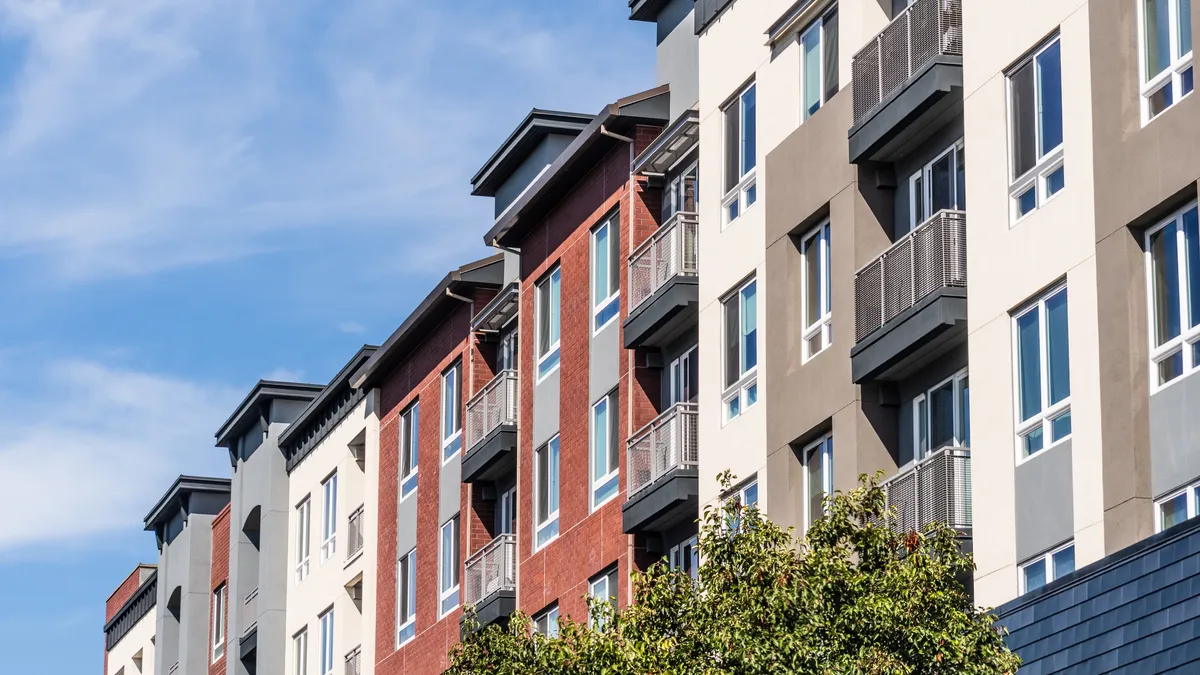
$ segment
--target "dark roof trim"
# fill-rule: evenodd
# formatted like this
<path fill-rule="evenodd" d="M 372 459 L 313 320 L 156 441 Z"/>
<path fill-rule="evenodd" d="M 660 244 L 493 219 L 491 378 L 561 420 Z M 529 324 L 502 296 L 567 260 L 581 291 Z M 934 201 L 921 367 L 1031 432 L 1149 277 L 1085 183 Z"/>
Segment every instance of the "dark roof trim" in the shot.
<path fill-rule="evenodd" d="M 231 480 L 227 478 L 204 477 L 181 475 L 176 480 L 144 518 L 145 530 L 149 531 L 166 522 L 185 506 L 185 500 L 190 494 L 201 492 L 223 494 L 229 494 L 231 490 Z"/>
<path fill-rule="evenodd" d="M 583 131 L 592 119 L 591 115 L 534 108 L 522 121 L 471 179 L 473 196 L 494 196 L 497 189 L 529 155 L 548 134 L 559 134 L 576 135 Z"/>
<path fill-rule="evenodd" d="M 635 21 L 655 22 L 659 14 L 667 4 L 669 0 L 629 0 L 628 4 L 630 9 L 630 14 L 629 19 Z"/>
<path fill-rule="evenodd" d="M 668 168 L 660 165 L 665 164 L 669 165 L 683 157 L 698 144 L 699 115 L 697 110 L 691 109 L 685 111 L 673 122 L 649 145 L 633 160 L 632 173 L 639 174 L 649 169 L 656 173 L 662 173 Z"/>
<path fill-rule="evenodd" d="M 600 132 L 602 128 L 619 134 L 639 124 L 664 125 L 669 119 L 669 85 L 661 86 L 619 100 L 604 107 L 572 142 L 505 212 L 485 236 L 485 244 L 517 247 L 528 232 L 561 198 L 563 190 L 574 185 L 618 141 Z"/>
<path fill-rule="evenodd" d="M 317 396 L 324 389 L 323 385 L 260 380 L 252 389 L 234 412 L 222 425 L 216 433 L 216 446 L 231 448 L 237 437 L 253 424 L 259 420 L 262 415 L 260 404 L 276 399 L 301 400 L 310 400 Z"/>
<path fill-rule="evenodd" d="M 797 0 L 780 18 L 770 26 L 766 32 L 767 38 L 767 44 L 772 44 L 789 34 L 792 29 L 806 27 L 817 15 L 831 4 L 833 0 Z"/>
<path fill-rule="evenodd" d="M 287 469 L 289 473 L 347 416 L 364 397 L 362 390 L 352 388 L 349 381 L 353 374 L 378 350 L 378 346 L 364 345 L 325 387 L 321 394 L 310 403 L 279 437 L 279 446 L 287 461 Z"/>
<path fill-rule="evenodd" d="M 373 355 L 350 379 L 350 387 L 365 390 L 373 387 L 414 349 L 426 337 L 426 331 L 436 326 L 449 311 L 461 301 L 452 297 L 448 293 L 458 294 L 478 288 L 499 288 L 503 281 L 504 254 L 500 253 L 465 265 L 447 274 Z"/>
<path fill-rule="evenodd" d="M 106 641 L 106 651 L 109 651 L 126 636 L 131 629 L 155 607 L 157 596 L 157 569 L 144 581 L 116 613 L 112 619 L 105 624 L 104 629 Z"/>

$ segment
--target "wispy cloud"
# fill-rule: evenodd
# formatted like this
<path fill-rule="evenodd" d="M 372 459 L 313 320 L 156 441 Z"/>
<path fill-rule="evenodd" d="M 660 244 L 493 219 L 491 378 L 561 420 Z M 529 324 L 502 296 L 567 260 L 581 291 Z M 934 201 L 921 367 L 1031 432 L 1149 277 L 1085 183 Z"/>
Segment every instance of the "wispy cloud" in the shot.
<path fill-rule="evenodd" d="M 361 334 L 366 332 L 366 326 L 356 321 L 346 321 L 338 324 L 338 330 L 344 333 L 353 334 Z"/>
<path fill-rule="evenodd" d="M 290 369 L 281 367 L 273 370 L 264 375 L 262 379 L 271 381 L 282 382 L 303 382 L 305 373 L 301 370 Z"/>

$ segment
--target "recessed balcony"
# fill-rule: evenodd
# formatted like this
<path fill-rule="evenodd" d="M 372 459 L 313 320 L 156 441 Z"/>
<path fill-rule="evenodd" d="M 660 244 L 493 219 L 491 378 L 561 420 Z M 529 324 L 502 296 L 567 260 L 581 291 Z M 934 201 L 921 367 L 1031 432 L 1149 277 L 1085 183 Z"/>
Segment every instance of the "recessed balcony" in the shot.
<path fill-rule="evenodd" d="M 478 629 L 493 623 L 504 623 L 516 608 L 516 534 L 501 534 L 480 550 L 467 559 L 464 565 L 464 605 L 475 607 Z"/>
<path fill-rule="evenodd" d="M 504 473 L 515 469 L 515 454 L 517 439 L 517 372 L 512 369 L 501 371 L 479 392 L 466 403 L 466 442 L 467 448 L 462 461 L 462 482 L 469 483 L 494 480 Z"/>
<path fill-rule="evenodd" d="M 696 213 L 689 211 L 678 211 L 661 227 L 630 255 L 628 268 L 630 311 L 624 323 L 625 348 L 630 349 L 640 347 L 659 347 L 673 340 L 696 323 L 698 312 L 698 221 Z"/>
<path fill-rule="evenodd" d="M 969 538 L 972 528 L 971 460 L 969 447 L 944 447 L 880 484 L 886 496 L 887 507 L 893 510 L 895 517 L 891 522 L 892 528 L 899 532 L 920 531 L 934 523 L 941 523 Z"/>
<path fill-rule="evenodd" d="M 623 507 L 623 527 L 626 534 L 661 531 L 698 516 L 698 406 L 693 403 L 677 403 L 641 429 L 627 443 L 627 500 Z"/>

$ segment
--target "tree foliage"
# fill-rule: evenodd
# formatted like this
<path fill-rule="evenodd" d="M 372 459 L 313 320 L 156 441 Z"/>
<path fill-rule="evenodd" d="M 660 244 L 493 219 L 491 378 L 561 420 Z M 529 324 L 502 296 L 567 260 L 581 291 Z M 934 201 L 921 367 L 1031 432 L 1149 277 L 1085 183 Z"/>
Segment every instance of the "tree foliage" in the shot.
<path fill-rule="evenodd" d="M 561 618 L 558 638 L 551 639 L 532 632 L 529 617 L 517 613 L 506 628 L 490 625 L 453 648 L 449 673 L 454 675 L 551 673 L 696 675 L 778 673 L 880 675 L 997 675 L 1015 672 L 1020 660 L 1005 647 L 1003 629 L 994 625 L 995 617 L 975 607 L 959 580 L 974 570 L 970 557 L 962 553 L 954 532 L 938 524 L 920 532 L 897 533 L 887 526 L 884 495 L 875 478 L 863 477 L 858 489 L 826 499 L 826 516 L 810 527 L 803 542 L 751 509 L 732 502 L 706 509 L 700 524 L 700 564 L 697 581 L 660 563 L 634 576 L 634 602 L 616 612 L 606 605 L 592 605 L 595 627 Z"/>

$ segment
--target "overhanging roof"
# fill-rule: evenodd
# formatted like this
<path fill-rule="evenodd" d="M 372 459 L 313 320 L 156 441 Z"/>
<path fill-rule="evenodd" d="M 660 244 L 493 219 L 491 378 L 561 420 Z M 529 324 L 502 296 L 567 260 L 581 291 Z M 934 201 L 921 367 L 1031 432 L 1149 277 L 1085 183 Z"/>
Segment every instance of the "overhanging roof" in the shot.
<path fill-rule="evenodd" d="M 279 438 L 279 448 L 289 459 L 289 467 L 303 457 L 291 457 L 296 454 L 290 446 L 300 441 L 316 427 L 326 425 L 330 427 L 335 426 L 349 410 L 335 406 L 352 388 L 349 381 L 354 373 L 378 350 L 377 346 L 363 345 L 324 388 L 319 396 L 312 400 L 300 414 L 284 431 Z"/>
<path fill-rule="evenodd" d="M 315 398 L 324 389 L 324 385 L 260 380 L 252 389 L 235 411 L 222 425 L 216 433 L 216 447 L 230 447 L 232 443 L 254 423 L 259 420 L 261 409 L 259 404 L 276 399 L 299 400 L 307 401 Z"/>
<path fill-rule="evenodd" d="M 522 239 L 561 199 L 565 191 L 576 184 L 617 144 L 623 142 L 601 132 L 606 131 L 621 134 L 640 124 L 663 125 L 669 120 L 669 85 L 663 85 L 617 101 L 604 107 L 572 142 L 505 212 L 485 236 L 485 244 L 519 247 Z"/>
<path fill-rule="evenodd" d="M 655 22 L 659 14 L 668 3 L 669 0 L 629 0 L 628 4 L 630 9 L 630 20 L 650 22 Z"/>
<path fill-rule="evenodd" d="M 231 487 L 231 480 L 227 478 L 204 477 L 181 475 L 176 480 L 144 518 L 145 530 L 149 531 L 168 521 L 182 508 L 186 507 L 188 498 L 195 493 L 229 494 Z"/>
<path fill-rule="evenodd" d="M 472 320 L 472 331 L 496 332 L 505 326 L 517 313 L 519 302 L 519 282 L 513 281 L 497 293 L 495 297 L 482 309 L 476 313 Z"/>
<path fill-rule="evenodd" d="M 461 301 L 451 296 L 450 292 L 458 295 L 479 288 L 499 288 L 503 281 L 504 254 L 500 253 L 465 265 L 451 272 L 444 277 L 399 327 L 357 372 L 350 378 L 350 385 L 357 389 L 367 389 L 373 387 L 414 349 L 426 336 L 429 330 L 438 325 Z"/>
<path fill-rule="evenodd" d="M 699 119 L 698 111 L 692 109 L 685 111 L 634 159 L 632 171 L 637 174 L 648 173 L 661 174 L 690 152 L 698 143 Z"/>
<path fill-rule="evenodd" d="M 471 179 L 473 196 L 494 196 L 497 189 L 529 155 L 545 137 L 551 134 L 578 135 L 592 119 L 592 115 L 534 108 L 501 145 Z"/>

